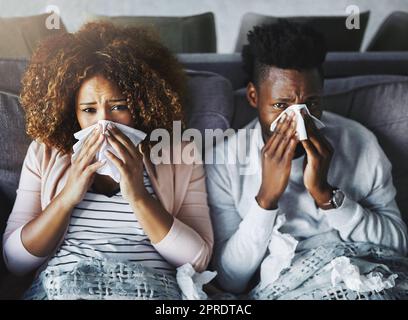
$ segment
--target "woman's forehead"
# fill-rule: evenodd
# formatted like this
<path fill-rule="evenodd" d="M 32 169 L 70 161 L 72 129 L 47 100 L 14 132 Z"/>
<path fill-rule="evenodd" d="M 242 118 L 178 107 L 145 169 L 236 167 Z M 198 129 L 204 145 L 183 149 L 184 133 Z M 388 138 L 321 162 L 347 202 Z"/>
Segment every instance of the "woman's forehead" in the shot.
<path fill-rule="evenodd" d="M 84 80 L 80 87 L 78 91 L 78 99 L 99 96 L 110 96 L 116 98 L 123 97 L 122 93 L 118 86 L 113 82 L 105 77 L 101 75 L 96 75 Z"/>

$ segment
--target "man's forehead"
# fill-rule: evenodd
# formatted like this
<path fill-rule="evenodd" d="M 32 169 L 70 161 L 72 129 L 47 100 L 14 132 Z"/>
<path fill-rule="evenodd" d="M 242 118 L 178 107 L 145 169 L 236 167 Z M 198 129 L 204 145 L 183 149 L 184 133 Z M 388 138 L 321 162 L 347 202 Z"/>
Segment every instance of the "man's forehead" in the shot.
<path fill-rule="evenodd" d="M 314 93 L 319 94 L 322 88 L 322 83 L 320 75 L 317 69 L 307 69 L 303 70 L 287 69 L 283 69 L 275 67 L 271 67 L 267 72 L 264 78 L 261 82 L 261 89 L 269 91 L 277 91 L 282 92 L 286 91 L 290 92 L 295 93 L 294 91 L 299 92 L 306 92 L 310 94 Z"/>

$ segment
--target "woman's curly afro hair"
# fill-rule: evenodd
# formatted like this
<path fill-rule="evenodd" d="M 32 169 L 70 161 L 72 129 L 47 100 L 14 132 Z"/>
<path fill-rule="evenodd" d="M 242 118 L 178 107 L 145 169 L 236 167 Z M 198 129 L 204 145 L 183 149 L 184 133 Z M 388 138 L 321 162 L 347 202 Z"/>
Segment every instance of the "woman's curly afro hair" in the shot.
<path fill-rule="evenodd" d="M 75 112 L 75 103 L 76 93 L 85 79 L 97 74 L 101 74 L 117 85 L 126 97 L 134 122 L 135 127 L 149 134 L 156 128 L 164 128 L 172 132 L 173 121 L 183 121 L 182 103 L 184 99 L 186 77 L 180 64 L 167 48 L 160 43 L 156 34 L 148 29 L 137 27 L 121 28 L 105 22 L 93 22 L 84 25 L 77 33 L 66 33 L 44 40 L 34 53 L 22 81 L 21 103 L 26 113 L 26 129 L 29 136 L 65 153 L 69 153 L 75 141 L 73 134 L 80 129 Z"/>

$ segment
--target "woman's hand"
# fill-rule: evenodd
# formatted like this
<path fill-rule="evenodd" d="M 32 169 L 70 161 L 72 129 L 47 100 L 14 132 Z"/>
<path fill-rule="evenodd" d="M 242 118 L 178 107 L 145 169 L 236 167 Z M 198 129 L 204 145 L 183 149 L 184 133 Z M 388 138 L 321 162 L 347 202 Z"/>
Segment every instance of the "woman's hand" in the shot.
<path fill-rule="evenodd" d="M 132 143 L 130 139 L 114 126 L 108 125 L 106 135 L 109 142 L 120 157 L 115 156 L 112 152 L 108 151 L 106 153 L 107 157 L 111 160 L 118 169 L 121 176 L 120 187 L 123 198 L 130 202 L 133 201 L 137 201 L 146 197 L 148 193 L 144 185 L 143 172 L 143 156 L 137 147 Z"/>
<path fill-rule="evenodd" d="M 106 161 L 101 161 L 93 163 L 96 154 L 105 138 L 101 133 L 100 127 L 97 127 L 86 139 L 82 148 L 77 157 L 72 160 L 72 162 L 68 178 L 66 184 L 61 192 L 61 201 L 63 201 L 66 206 L 73 207 L 80 202 L 93 182 L 96 171 L 104 165 Z"/>

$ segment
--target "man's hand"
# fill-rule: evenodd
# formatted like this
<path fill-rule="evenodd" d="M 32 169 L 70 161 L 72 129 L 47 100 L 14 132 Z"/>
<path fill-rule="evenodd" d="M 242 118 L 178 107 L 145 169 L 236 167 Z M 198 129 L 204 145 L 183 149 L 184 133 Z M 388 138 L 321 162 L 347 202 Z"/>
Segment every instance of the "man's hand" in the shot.
<path fill-rule="evenodd" d="M 292 111 L 291 115 L 286 114 L 282 116 L 273 133 L 262 149 L 262 183 L 256 199 L 259 205 L 263 208 L 269 210 L 276 209 L 278 201 L 285 190 L 287 186 L 289 179 L 291 167 L 291 162 L 293 158 L 298 140 L 295 134 L 296 132 L 296 124 L 295 115 Z"/>
<path fill-rule="evenodd" d="M 308 139 L 301 141 L 307 155 L 304 161 L 304 185 L 314 199 L 318 207 L 330 201 L 332 195 L 333 187 L 329 185 L 327 178 L 331 160 L 334 150 L 330 143 L 327 140 L 319 131 L 316 127 L 311 117 L 305 113 L 302 112 L 308 136 Z"/>

